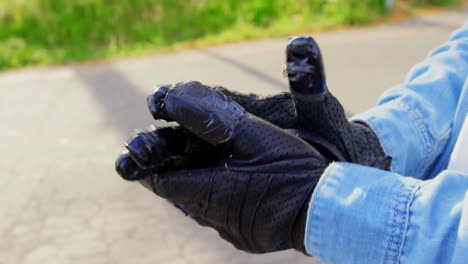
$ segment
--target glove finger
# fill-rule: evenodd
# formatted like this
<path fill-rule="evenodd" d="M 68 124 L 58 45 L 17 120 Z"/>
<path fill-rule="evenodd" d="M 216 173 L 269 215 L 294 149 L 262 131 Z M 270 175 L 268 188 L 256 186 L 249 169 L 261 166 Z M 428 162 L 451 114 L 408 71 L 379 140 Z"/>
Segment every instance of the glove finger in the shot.
<path fill-rule="evenodd" d="M 171 169 L 172 170 L 177 169 L 199 167 L 204 167 L 213 164 L 213 162 L 218 161 L 227 155 L 223 150 L 215 147 L 197 137 L 182 127 L 165 127 L 146 132 L 139 132 L 129 142 L 126 147 L 133 160 L 142 168 L 151 168 L 157 170 Z"/>
<path fill-rule="evenodd" d="M 271 124 L 247 112 L 235 102 L 218 91 L 216 91 L 198 82 L 190 82 L 177 85 L 166 95 L 164 101 L 161 103 L 162 109 L 171 119 L 177 121 L 180 125 L 189 130 L 197 136 L 213 145 L 222 145 L 231 149 L 231 153 L 237 158 L 242 157 L 253 156 L 262 157 L 261 153 L 269 153 L 268 158 L 280 157 L 287 156 L 290 149 L 286 148 L 280 148 L 275 152 L 271 154 L 271 148 L 285 143 L 282 141 L 287 141 L 288 147 L 294 148 L 298 148 L 297 154 L 302 150 L 314 156 L 321 156 L 311 147 L 307 145 L 302 141 Z"/>
<path fill-rule="evenodd" d="M 142 186 L 151 191 L 155 192 L 152 183 L 154 177 L 157 174 L 150 169 L 143 169 L 138 166 L 128 153 L 122 153 L 118 158 L 115 165 L 117 173 L 124 179 L 130 181 L 135 181 L 139 182 Z M 185 214 L 187 214 L 185 207 L 182 203 L 173 202 L 174 205 Z"/>
<path fill-rule="evenodd" d="M 243 94 L 231 91 L 223 87 L 218 86 L 213 88 L 221 92 L 235 101 L 247 111 L 261 118 L 282 128 L 297 128 L 297 123 L 296 114 L 293 101 L 290 93 L 283 93 L 268 97 L 260 97 L 254 94 Z M 161 108 L 162 101 L 173 85 L 162 85 L 156 86 L 155 90 L 147 99 L 149 110 L 154 119 L 162 119 L 168 121 L 173 121 Z"/>
<path fill-rule="evenodd" d="M 290 40 L 286 49 L 287 65 L 287 71 L 291 93 L 294 99 L 296 111 L 298 116 L 298 122 L 307 129 L 319 135 L 337 147 L 343 154 L 348 161 L 356 161 L 355 157 L 351 127 L 346 117 L 344 109 L 337 99 L 329 92 L 326 83 L 326 78 L 320 50 L 316 42 L 310 37 L 295 37 Z"/>
<path fill-rule="evenodd" d="M 321 52 L 318 45 L 312 37 L 306 36 L 290 37 L 286 50 L 286 59 L 287 66 L 286 71 L 290 85 L 290 89 L 293 94 L 298 93 L 302 95 L 318 95 L 324 93 L 327 89 L 325 72 L 322 60 Z"/>
<path fill-rule="evenodd" d="M 162 105 L 166 96 L 172 87 L 172 85 L 159 85 L 154 88 L 154 92 L 147 97 L 147 103 L 149 110 L 153 117 L 153 118 L 157 120 L 160 119 L 167 121 L 172 121 L 167 115 L 164 111 Z"/>
<path fill-rule="evenodd" d="M 213 145 L 222 143 L 228 140 L 232 131 L 240 116 L 244 114 L 244 109 L 236 103 L 220 92 L 212 89 L 198 82 L 180 83 L 169 90 L 163 88 L 154 93 L 158 95 L 149 100 L 149 107 L 155 117 L 165 120 L 173 120 L 199 137 Z M 160 96 L 164 92 L 166 96 Z"/>
<path fill-rule="evenodd" d="M 115 164 L 115 168 L 117 172 L 123 179 L 131 181 L 140 180 L 144 179 L 149 176 L 152 175 L 152 171 L 150 170 L 140 168 L 136 162 L 132 159 L 128 152 L 125 152 L 118 157 Z"/>
<path fill-rule="evenodd" d="M 176 155 L 182 154 L 187 144 L 187 139 L 186 135 L 181 128 L 166 127 L 144 132 L 138 132 L 126 145 L 129 154 L 139 167 L 144 168 L 158 168 L 164 166 L 167 161 L 172 157 Z"/>

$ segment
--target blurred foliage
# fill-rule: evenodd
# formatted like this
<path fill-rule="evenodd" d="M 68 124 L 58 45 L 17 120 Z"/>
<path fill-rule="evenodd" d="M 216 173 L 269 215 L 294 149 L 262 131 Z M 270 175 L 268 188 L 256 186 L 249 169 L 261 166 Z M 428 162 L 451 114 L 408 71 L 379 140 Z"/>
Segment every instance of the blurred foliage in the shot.
<path fill-rule="evenodd" d="M 385 0 L 201 0 L 24 0 L 0 0 L 0 69 L 35 64 L 61 63 L 96 58 L 102 58 L 122 54 L 133 54 L 145 51 L 153 51 L 169 47 L 175 44 L 197 40 L 202 42 L 217 43 L 261 36 L 281 36 L 295 32 L 339 25 L 349 25 L 369 22 L 385 14 Z M 443 0 L 411 0 L 421 2 L 440 2 Z"/>
<path fill-rule="evenodd" d="M 417 6 L 426 6 L 430 7 L 445 6 L 454 6 L 460 4 L 461 1 L 462 3 L 462 0 L 406 0 L 411 4 Z"/>

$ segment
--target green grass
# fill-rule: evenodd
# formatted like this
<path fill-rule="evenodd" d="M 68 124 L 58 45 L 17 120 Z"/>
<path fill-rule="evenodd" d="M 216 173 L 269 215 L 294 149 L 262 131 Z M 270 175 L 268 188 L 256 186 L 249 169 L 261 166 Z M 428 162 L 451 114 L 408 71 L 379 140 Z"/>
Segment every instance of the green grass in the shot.
<path fill-rule="evenodd" d="M 453 6 L 459 5 L 462 1 L 460 0 L 410 0 L 406 2 L 408 2 L 413 5 L 416 6 L 436 7 Z"/>
<path fill-rule="evenodd" d="M 283 36 L 295 32 L 335 26 L 368 23 L 385 14 L 385 0 L 212 0 L 24 0 L 0 0 L 0 70 L 30 65 L 63 63 L 123 55 L 158 51 L 172 47 L 177 44 L 197 41 L 203 43 L 219 43 L 227 41 L 234 41 L 262 36 Z M 440 2 L 443 0 L 417 0 L 421 2 Z"/>

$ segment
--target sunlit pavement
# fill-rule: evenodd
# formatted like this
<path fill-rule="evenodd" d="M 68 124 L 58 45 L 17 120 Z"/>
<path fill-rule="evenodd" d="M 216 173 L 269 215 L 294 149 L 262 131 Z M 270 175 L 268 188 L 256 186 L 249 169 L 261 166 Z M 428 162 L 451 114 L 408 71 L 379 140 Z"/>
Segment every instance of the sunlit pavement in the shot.
<path fill-rule="evenodd" d="M 114 173 L 114 160 L 123 147 L 122 142 L 130 136 L 134 128 L 145 127 L 155 123 L 147 112 L 145 98 L 154 84 L 169 83 L 192 80 L 221 85 L 241 91 L 269 94 L 287 90 L 287 82 L 282 76 L 285 39 L 275 39 L 144 58 L 129 59 L 98 65 L 77 65 L 16 71 L 0 74 L 0 136 L 2 140 L 0 164 L 0 264 L 27 263 L 88 263 L 315 263 L 312 259 L 292 251 L 263 255 L 251 255 L 236 250 L 218 237 L 214 231 L 199 226 L 141 186 L 123 181 Z M 380 93 L 389 87 L 402 81 L 410 66 L 422 59 L 427 52 L 446 39 L 468 16 L 467 10 L 435 15 L 404 23 L 374 28 L 319 34 L 315 36 L 322 48 L 329 79 L 329 88 L 342 101 L 349 112 L 356 113 L 372 106 Z"/>

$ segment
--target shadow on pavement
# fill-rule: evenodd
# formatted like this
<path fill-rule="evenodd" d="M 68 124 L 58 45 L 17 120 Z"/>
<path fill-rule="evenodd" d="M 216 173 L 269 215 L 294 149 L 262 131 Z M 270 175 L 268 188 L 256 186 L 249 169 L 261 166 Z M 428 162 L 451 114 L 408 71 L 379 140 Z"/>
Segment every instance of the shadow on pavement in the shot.
<path fill-rule="evenodd" d="M 271 85 L 271 88 L 278 88 L 284 90 L 290 89 L 283 83 L 273 78 L 269 75 L 262 72 L 248 65 L 228 57 L 222 55 L 212 50 L 206 49 L 197 51 L 202 54 L 233 66 L 246 73 Z"/>
<path fill-rule="evenodd" d="M 113 127 L 121 134 L 127 138 L 135 129 L 148 127 L 148 125 L 155 122 L 150 117 L 146 104 L 146 98 L 147 94 L 143 93 L 138 87 L 133 84 L 120 73 L 109 65 L 96 65 L 92 66 L 77 66 L 75 69 L 78 77 L 95 97 L 102 109 L 105 115 L 109 126 Z"/>

